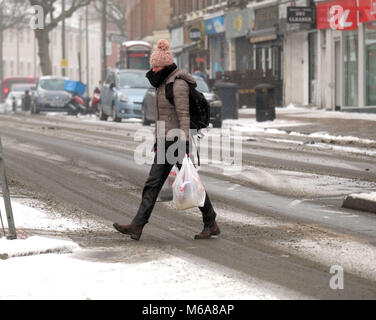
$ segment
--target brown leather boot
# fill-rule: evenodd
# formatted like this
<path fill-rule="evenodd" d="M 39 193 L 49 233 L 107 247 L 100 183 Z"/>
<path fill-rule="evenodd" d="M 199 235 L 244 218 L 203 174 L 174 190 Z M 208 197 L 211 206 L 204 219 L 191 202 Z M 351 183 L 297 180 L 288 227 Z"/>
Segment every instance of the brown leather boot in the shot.
<path fill-rule="evenodd" d="M 195 235 L 194 239 L 196 240 L 209 239 L 213 236 L 217 236 L 220 235 L 221 232 L 216 222 L 215 221 L 211 227 L 204 228 L 202 232 L 199 234 Z"/>
<path fill-rule="evenodd" d="M 117 231 L 123 234 L 130 235 L 131 237 L 131 239 L 139 241 L 138 240 L 140 239 L 143 229 L 144 226 L 128 225 L 121 225 L 117 223 L 114 223 L 113 226 Z"/>

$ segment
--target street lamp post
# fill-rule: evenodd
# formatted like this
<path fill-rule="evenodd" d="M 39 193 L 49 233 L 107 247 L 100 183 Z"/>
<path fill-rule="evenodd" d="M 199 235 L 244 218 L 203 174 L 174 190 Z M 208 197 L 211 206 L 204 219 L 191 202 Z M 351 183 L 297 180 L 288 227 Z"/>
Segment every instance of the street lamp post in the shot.
<path fill-rule="evenodd" d="M 86 72 L 87 92 L 88 97 L 89 95 L 89 83 L 90 77 L 89 73 L 90 69 L 89 60 L 89 6 L 87 6 L 86 9 L 86 18 L 85 16 L 86 22 Z"/>
<path fill-rule="evenodd" d="M 11 240 L 17 239 L 16 229 L 15 226 L 12 209 L 9 191 L 7 180 L 5 172 L 5 168 L 3 154 L 3 150 L 1 140 L 1 136 L 0 138 L 0 183 L 2 187 L 2 190 L 4 202 L 6 213 L 8 224 L 9 232 L 8 239 Z"/>
<path fill-rule="evenodd" d="M 66 51 L 65 30 L 65 0 L 62 0 L 62 10 L 63 14 L 62 25 L 62 62 L 62 76 L 66 77 L 66 70 L 65 61 L 63 64 L 63 60 L 64 62 L 66 58 Z"/>
<path fill-rule="evenodd" d="M 102 84 L 105 80 L 107 75 L 107 54 L 106 49 L 107 35 L 107 0 L 102 0 Z"/>

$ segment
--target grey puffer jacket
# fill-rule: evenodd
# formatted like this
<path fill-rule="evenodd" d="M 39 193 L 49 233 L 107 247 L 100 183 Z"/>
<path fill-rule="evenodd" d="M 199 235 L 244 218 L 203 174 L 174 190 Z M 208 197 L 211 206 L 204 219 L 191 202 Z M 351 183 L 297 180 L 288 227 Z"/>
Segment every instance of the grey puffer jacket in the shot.
<path fill-rule="evenodd" d="M 165 82 L 156 89 L 156 117 L 157 121 L 164 121 L 165 125 L 165 131 L 163 132 L 161 125 L 156 124 L 156 135 L 157 139 L 163 139 L 174 136 L 174 134 L 167 135 L 171 129 L 180 129 L 185 132 L 185 136 L 179 136 L 179 139 L 189 141 L 190 118 L 189 107 L 189 87 L 188 83 L 196 84 L 194 78 L 185 70 L 176 69 L 166 80 Z M 173 86 L 174 106 L 170 103 L 166 96 L 166 85 L 170 84 L 174 82 Z"/>

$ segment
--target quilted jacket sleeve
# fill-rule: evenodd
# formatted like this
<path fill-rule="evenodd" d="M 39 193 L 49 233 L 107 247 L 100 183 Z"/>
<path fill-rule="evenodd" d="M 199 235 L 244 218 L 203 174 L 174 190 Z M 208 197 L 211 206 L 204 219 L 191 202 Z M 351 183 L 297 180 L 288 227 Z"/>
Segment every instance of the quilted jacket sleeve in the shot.
<path fill-rule="evenodd" d="M 181 79 L 177 79 L 174 84 L 173 90 L 175 107 L 179 123 L 179 129 L 183 130 L 185 134 L 184 140 L 189 141 L 190 118 L 189 107 L 189 86 L 186 81 Z"/>

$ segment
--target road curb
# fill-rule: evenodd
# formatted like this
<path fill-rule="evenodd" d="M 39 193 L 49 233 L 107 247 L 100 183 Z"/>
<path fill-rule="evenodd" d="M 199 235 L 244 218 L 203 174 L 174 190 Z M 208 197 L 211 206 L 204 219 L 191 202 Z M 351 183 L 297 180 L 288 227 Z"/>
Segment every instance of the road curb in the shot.
<path fill-rule="evenodd" d="M 367 195 L 365 194 L 351 194 L 344 199 L 342 207 L 345 208 L 352 209 L 369 212 L 374 213 L 376 213 L 376 202 L 375 200 L 367 199 Z"/>
<path fill-rule="evenodd" d="M 25 239 L 7 240 L 4 238 L 0 238 L 0 260 L 6 260 L 12 258 L 29 256 L 47 254 L 65 254 L 72 253 L 79 248 L 78 245 L 71 241 L 48 238 L 37 237 L 36 236 Z"/>

